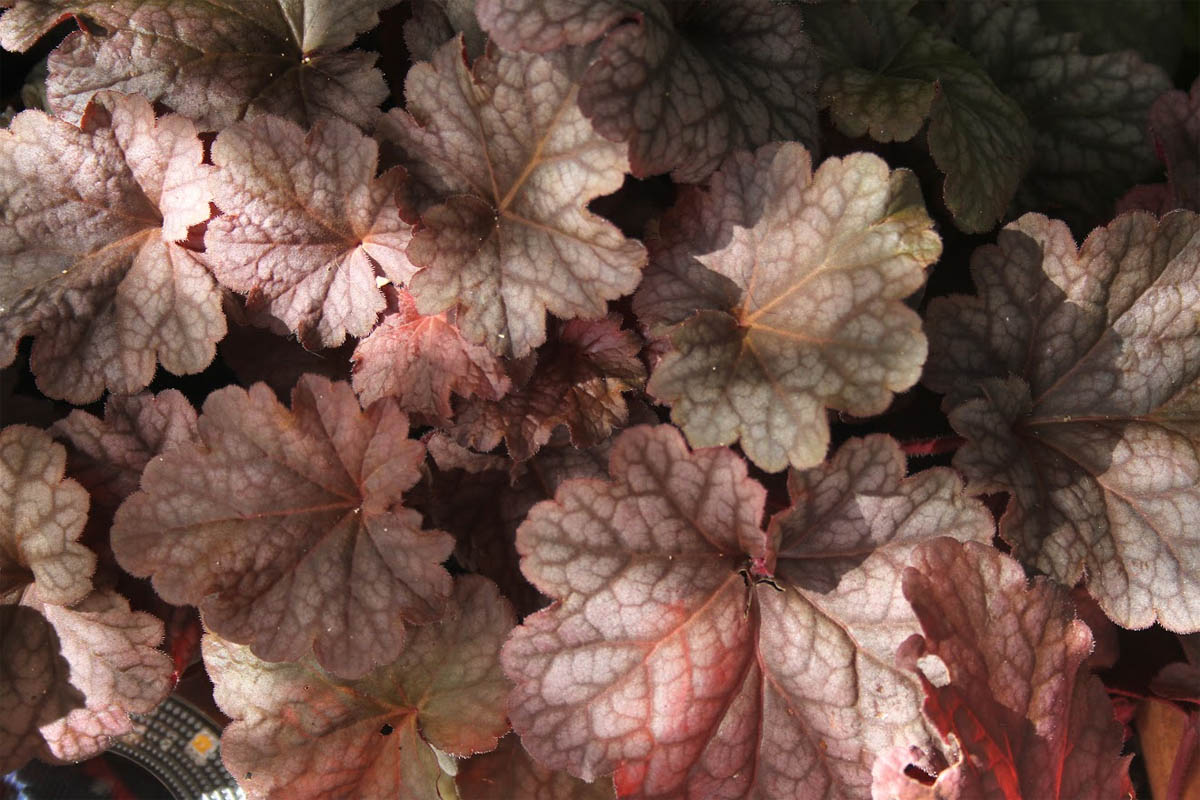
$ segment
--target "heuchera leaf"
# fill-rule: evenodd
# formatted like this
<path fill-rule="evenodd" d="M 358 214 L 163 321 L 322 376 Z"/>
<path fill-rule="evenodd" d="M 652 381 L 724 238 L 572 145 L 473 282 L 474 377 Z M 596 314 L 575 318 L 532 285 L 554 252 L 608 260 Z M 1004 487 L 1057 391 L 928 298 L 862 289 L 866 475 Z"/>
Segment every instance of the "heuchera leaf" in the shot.
<path fill-rule="evenodd" d="M 411 236 L 411 226 L 401 218 L 397 194 L 404 180 L 404 170 L 393 169 L 376 178 L 378 145 L 347 122 L 332 120 L 317 124 L 307 133 L 295 124 L 270 115 L 223 130 L 212 146 L 214 201 L 223 214 L 210 222 L 205 237 L 205 261 L 222 284 L 248 295 L 247 307 L 266 309 L 313 347 L 338 346 L 346 336 L 366 336 L 385 306 L 376 278 L 403 284 L 415 272 L 404 253 Z"/>
<path fill-rule="evenodd" d="M 813 96 L 819 69 L 799 9 L 761 0 L 730 0 L 721 4 L 681 0 L 479 0 L 477 13 L 483 27 L 502 47 L 547 52 L 569 44 L 583 44 L 604 35 L 585 74 L 579 96 L 580 107 L 601 134 L 615 141 L 630 141 L 630 168 L 637 177 L 670 171 L 677 182 L 703 181 L 734 149 L 758 147 L 774 140 L 798 140 L 814 150 L 817 143 L 816 105 Z"/>
<path fill-rule="evenodd" d="M 916 683 L 891 665 L 893 649 L 917 626 L 899 591 L 877 592 L 880 585 L 897 587 L 911 548 L 925 538 L 946 534 L 987 541 L 993 528 L 984 507 L 964 497 L 957 479 L 948 470 L 932 470 L 903 482 L 903 455 L 885 436 L 851 442 L 823 467 L 792 476 L 794 506 L 773 520 L 768 535 L 759 527 L 766 492 L 746 475 L 746 464 L 726 449 L 687 450 L 678 431 L 664 426 L 632 428 L 617 439 L 610 462 L 611 481 L 566 481 L 552 500 L 535 506 L 517 533 L 523 572 L 558 603 L 530 617 L 516 630 L 501 653 L 505 670 L 517 684 L 509 701 L 510 718 L 524 745 L 538 761 L 588 780 L 611 771 L 621 797 L 862 797 L 877 752 L 925 736 Z"/>
<path fill-rule="evenodd" d="M 443 775 L 432 747 L 461 757 L 494 748 L 507 729 L 503 701 L 509 686 L 499 667 L 498 649 L 515 622 L 511 608 L 488 579 L 469 575 L 458 578 L 450 607 L 442 621 L 415 629 L 401 657 L 355 680 L 338 679 L 310 660 L 272 664 L 257 659 L 249 650 L 208 633 L 203 644 L 205 664 L 214 682 L 216 703 L 233 719 L 221 739 L 224 762 L 249 798 L 395 797 L 416 800 L 443 800 L 437 786 Z"/>
<path fill-rule="evenodd" d="M 1150 132 L 1158 149 L 1162 152 L 1166 165 L 1168 182 L 1174 201 L 1172 207 L 1200 211 L 1200 78 L 1193 83 L 1189 94 L 1179 90 L 1167 92 L 1157 99 L 1151 108 L 1149 119 Z"/>
<path fill-rule="evenodd" d="M 628 163 L 622 147 L 597 135 L 575 105 L 584 53 L 546 56 L 489 51 L 467 69 L 461 36 L 439 48 L 431 62 L 414 64 L 406 80 L 407 111 L 392 110 L 380 130 L 407 150 L 409 169 L 443 201 L 425 210 L 407 254 L 421 270 L 409 284 L 420 314 L 436 314 L 458 304 L 458 325 L 468 340 L 485 343 L 496 354 L 523 357 L 545 340 L 545 311 L 562 318 L 603 316 L 606 302 L 634 290 L 645 262 L 645 248 L 585 208 L 589 200 L 620 188 Z"/>
<path fill-rule="evenodd" d="M 982 67 L 967 52 L 906 15 L 915 0 L 853 6 L 832 2 L 814 8 L 814 33 L 828 62 L 820 93 L 824 105 L 830 106 L 833 122 L 851 137 L 867 134 L 879 141 L 905 141 L 915 136 L 928 118 L 928 150 L 945 177 L 944 198 L 957 226 L 968 233 L 990 230 L 1005 212 L 1032 157 L 1030 126 L 1019 105 L 997 88 Z"/>
<path fill-rule="evenodd" d="M 483 53 L 487 38 L 479 26 L 475 11 L 475 0 L 413 0 L 412 5 L 412 16 L 404 25 L 404 39 L 412 61 L 430 61 L 439 47 L 459 33 L 463 33 L 465 52 L 472 61 Z"/>
<path fill-rule="evenodd" d="M 150 382 L 157 362 L 177 374 L 198 372 L 210 363 L 226 327 L 216 283 L 191 252 L 174 243 L 187 238 L 187 228 L 210 217 L 201 145 L 192 122 L 174 115 L 156 121 L 150 105 L 142 98 L 107 94 L 96 98 L 78 129 L 38 111 L 22 112 L 0 136 L 0 361 L 11 364 L 20 337 L 35 336 L 30 363 L 44 394 L 81 404 L 98 399 L 106 388 L 119 393 L 136 393 Z"/>
<path fill-rule="evenodd" d="M 681 242 L 694 242 L 689 258 L 732 281 L 741 291 L 736 305 L 704 306 L 670 333 L 673 348 L 655 368 L 647 389 L 672 407 L 672 419 L 683 428 L 694 447 L 728 444 L 738 439 L 749 458 L 765 470 L 811 466 L 822 461 L 829 441 L 826 405 L 863 416 L 884 411 L 893 395 L 917 382 L 926 351 L 919 317 L 900 301 L 924 283 L 925 267 L 940 256 L 941 244 L 924 209 L 913 174 L 903 170 L 890 172 L 883 161 L 869 153 L 828 160 L 813 174 L 808 153 L 795 143 L 733 156 L 712 179 L 707 209 L 697 217 L 677 217 L 664 271 L 677 271 L 684 258 Z M 719 237 L 707 226 L 714 217 L 720 220 Z M 694 200 L 683 208 L 686 215 L 694 209 Z"/>
<path fill-rule="evenodd" d="M 171 389 L 155 395 L 148 392 L 127 396 L 110 396 L 105 404 L 103 420 L 83 410 L 75 410 L 51 427 L 51 433 L 71 444 L 70 473 L 86 487 L 94 504 L 114 511 L 124 499 L 137 490 L 143 469 L 152 457 L 182 442 L 195 440 L 197 433 L 195 410 L 180 391 Z"/>
<path fill-rule="evenodd" d="M 535 762 L 522 747 L 518 736 L 510 735 L 503 738 L 496 750 L 476 756 L 459 765 L 455 781 L 461 800 L 496 800 L 500 798 L 519 798 L 523 800 L 612 800 L 615 792 L 611 779 L 603 778 L 590 783 L 586 783 L 562 771 L 546 769 Z"/>
<path fill-rule="evenodd" d="M 1154 155 L 1145 135 L 1147 114 L 1154 100 L 1172 84 L 1161 67 L 1143 62 L 1133 51 L 1087 55 L 1081 52 L 1079 35 L 1050 33 L 1040 19 L 1041 10 L 1058 4 L 1014 4 L 986 2 L 964 3 L 956 31 L 959 38 L 986 67 L 989 75 L 1009 97 L 1018 102 L 1034 128 L 1034 159 L 1016 197 L 1019 207 L 1052 211 L 1071 222 L 1081 218 L 1090 224 L 1111 218 L 1111 200 L 1154 166 Z M 1122 14 L 1133 16 L 1127 7 Z"/>
<path fill-rule="evenodd" d="M 996 244 L 977 249 L 971 267 L 980 296 L 934 300 L 927 315 L 932 353 L 925 379 L 930 388 L 945 393 L 952 425 L 969 441 L 954 457 L 972 492 L 1008 492 L 1011 496 L 1000 529 L 1019 559 L 1069 586 L 1086 576 L 1089 590 L 1110 618 L 1126 627 L 1145 627 L 1157 620 L 1172 631 L 1200 630 L 1200 610 L 1195 601 L 1200 588 L 1200 540 L 1194 522 L 1200 512 L 1200 326 L 1200 216 L 1180 210 L 1157 221 L 1146 213 L 1125 214 L 1091 233 L 1078 251 L 1067 225 L 1030 213 L 1003 229 Z"/>
<path fill-rule="evenodd" d="M 524 461 L 546 443 L 557 426 L 566 425 L 573 445 L 584 449 L 608 439 L 614 427 L 625 426 L 629 413 L 622 393 L 642 387 L 646 369 L 638 357 L 640 342 L 634 334 L 621 329 L 619 317 L 595 321 L 574 320 L 563 325 L 555 337 L 512 371 L 520 373 L 516 387 L 497 402 L 479 398 L 462 403 L 450 433 L 478 451 L 490 451 L 504 439 L 511 459 Z"/>
<path fill-rule="evenodd" d="M 183 444 L 151 461 L 142 477 L 142 488 L 118 509 L 112 532 L 113 549 L 121 566 L 139 576 L 153 575 L 155 590 L 169 603 L 199 605 L 208 627 L 221 636 L 249 644 L 257 656 L 270 661 L 300 659 L 312 648 L 324 669 L 351 679 L 395 660 L 403 645 L 406 623 L 427 623 L 439 618 L 450 589 L 450 577 L 441 566 L 454 544 L 447 534 L 421 529 L 420 514 L 403 506 L 401 494 L 416 484 L 425 451 L 421 443 L 407 439 L 408 420 L 390 399 L 362 411 L 348 385 L 306 375 L 293 391 L 291 411 L 282 406 L 264 383 L 245 390 L 230 386 L 208 395 L 199 422 L 201 444 Z"/>
<path fill-rule="evenodd" d="M 147 713 L 170 692 L 171 660 L 155 649 L 163 636 L 163 624 L 149 614 L 131 613 L 127 601 L 111 591 L 93 590 L 91 579 L 97 557 L 76 541 L 84 527 L 89 497 L 76 481 L 63 478 L 67 451 L 42 430 L 11 425 L 0 433 L 0 770 L 15 770 L 33 756 L 70 762 L 90 757 L 106 748 L 109 738 L 130 731 L 129 713 Z"/>
<path fill-rule="evenodd" d="M 363 404 L 368 404 L 382 397 L 395 397 L 403 410 L 445 424 L 454 416 L 451 394 L 464 398 L 477 396 L 486 401 L 497 401 L 511 389 L 511 381 L 500 359 L 485 347 L 465 340 L 454 323 L 454 312 L 425 316 L 419 313 L 409 291 L 400 289 L 388 294 L 391 308 L 371 334 L 361 341 L 354 352 L 353 386 Z"/>
<path fill-rule="evenodd" d="M 92 576 L 96 562 L 95 554 L 77 542 L 86 521 L 89 502 L 87 493 L 76 480 L 64 479 L 67 452 L 43 431 L 24 426 L 10 426 L 0 430 L 0 603 L 17 603 L 28 588 L 33 586 L 41 602 L 68 605 L 79 601 L 92 590 Z"/>
<path fill-rule="evenodd" d="M 266 113 L 279 115 L 306 126 L 331 116 L 369 127 L 388 91 L 380 73 L 372 67 L 376 55 L 345 50 L 359 34 L 378 24 L 377 11 L 395 4 L 398 0 L 306 0 L 298 3 L 275 0 L 240 0 L 234 5 L 208 0 L 20 0 L 0 18 L 0 47 L 23 52 L 67 15 L 77 15 L 100 26 L 71 34 L 50 57 L 47 90 L 53 113 L 73 122 L 79 119 L 89 98 L 96 89 L 111 89 L 140 94 L 190 118 L 203 128 L 220 129 L 239 119 Z"/>
<path fill-rule="evenodd" d="M 933 786 L 923 786 L 902 774 L 906 759 L 895 753 L 875 766 L 874 799 L 1005 800 L 1039 799 L 1104 800 L 1132 795 L 1127 773 L 1129 759 L 1120 757 L 1122 730 L 1100 681 L 1084 665 L 1093 644 L 1087 625 L 1076 619 L 1067 592 L 1044 578 L 1027 585 L 1021 565 L 988 545 L 940 539 L 920 546 L 903 577 L 904 594 L 911 602 L 925 632 L 904 643 L 899 659 L 915 669 L 918 656 L 936 655 L 948 668 L 949 684 L 936 686 L 922 675 L 926 693 L 925 711 L 945 738 L 952 735 L 962 752 L 960 759 L 939 775 Z"/>

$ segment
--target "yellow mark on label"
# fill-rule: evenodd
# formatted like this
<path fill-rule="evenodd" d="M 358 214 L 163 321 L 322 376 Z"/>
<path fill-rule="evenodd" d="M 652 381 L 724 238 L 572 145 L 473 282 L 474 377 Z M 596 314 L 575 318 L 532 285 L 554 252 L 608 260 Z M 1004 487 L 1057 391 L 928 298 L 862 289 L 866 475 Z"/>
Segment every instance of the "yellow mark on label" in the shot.
<path fill-rule="evenodd" d="M 215 747 L 216 743 L 212 737 L 206 733 L 200 732 L 195 735 L 189 743 L 190 747 L 197 753 L 201 755 L 207 754 Z"/>

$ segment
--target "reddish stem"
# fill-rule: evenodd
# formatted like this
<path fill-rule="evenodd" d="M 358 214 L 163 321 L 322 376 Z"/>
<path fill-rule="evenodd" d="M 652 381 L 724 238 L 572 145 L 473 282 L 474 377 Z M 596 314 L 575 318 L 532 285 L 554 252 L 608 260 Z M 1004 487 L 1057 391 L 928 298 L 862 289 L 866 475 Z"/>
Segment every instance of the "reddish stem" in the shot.
<path fill-rule="evenodd" d="M 933 438 L 909 440 L 901 443 L 901 447 L 906 456 L 919 457 L 927 457 L 955 451 L 965 443 L 965 439 L 958 436 L 948 435 Z"/>

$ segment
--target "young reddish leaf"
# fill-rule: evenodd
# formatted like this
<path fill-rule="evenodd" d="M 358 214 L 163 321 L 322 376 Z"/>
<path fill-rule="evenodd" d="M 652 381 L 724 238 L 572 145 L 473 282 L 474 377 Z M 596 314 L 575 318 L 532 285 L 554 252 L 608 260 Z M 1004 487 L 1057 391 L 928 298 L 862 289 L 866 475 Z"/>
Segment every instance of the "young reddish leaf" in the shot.
<path fill-rule="evenodd" d="M 0 430 L 0 603 L 17 603 L 31 587 L 42 602 L 66 605 L 79 601 L 92 590 L 92 576 L 96 562 L 96 556 L 77 541 L 84 528 L 89 502 L 87 492 L 73 479 L 64 479 L 67 452 L 45 432 L 25 426 L 10 426 Z"/>
<path fill-rule="evenodd" d="M 76 410 L 52 427 L 51 432 L 71 444 L 71 472 L 87 489 L 94 504 L 113 511 L 124 499 L 137 490 L 143 470 L 151 458 L 182 442 L 194 441 L 197 435 L 196 412 L 184 396 L 176 390 L 167 390 L 155 395 L 147 392 L 130 396 L 110 396 L 106 402 L 102 420 L 82 410 Z"/>
<path fill-rule="evenodd" d="M 654 0 L 480 0 L 478 17 L 485 30 L 503 47 L 545 52 L 567 44 L 581 44 L 605 35 L 581 83 L 579 105 L 601 134 L 615 141 L 630 141 L 631 170 L 638 177 L 670 171 L 677 182 L 698 182 L 706 178 L 734 149 L 757 147 L 776 140 L 798 140 L 814 149 L 817 144 L 816 104 L 813 95 L 818 76 L 817 58 L 805 33 L 800 10 L 762 0 L 739 0 L 721 3 L 665 2 Z"/>
<path fill-rule="evenodd" d="M 945 177 L 944 198 L 958 228 L 968 232 L 989 231 L 1004 214 L 1032 157 L 1030 125 L 1019 105 L 998 88 L 977 61 L 967 52 L 906 15 L 914 2 L 906 0 L 867 8 L 831 3 L 816 8 L 814 33 L 830 65 L 821 88 L 822 102 L 831 107 L 831 117 L 840 130 L 852 136 L 869 135 L 879 141 L 904 141 L 916 135 L 928 117 L 928 150 Z"/>
<path fill-rule="evenodd" d="M 640 343 L 635 335 L 621 329 L 618 317 L 595 321 L 574 320 L 562 326 L 557 336 L 539 349 L 527 364 L 518 364 L 516 369 L 527 373 L 514 390 L 496 402 L 480 398 L 461 403 L 452 434 L 478 451 L 489 451 L 505 440 L 510 457 L 519 462 L 528 458 L 547 442 L 557 425 L 567 426 L 573 446 L 587 448 L 608 439 L 614 427 L 625 426 L 629 413 L 622 393 L 639 388 L 645 382 L 645 367 L 638 358 Z"/>
<path fill-rule="evenodd" d="M 1156 145 L 1163 154 L 1166 165 L 1168 182 L 1174 201 L 1172 208 L 1185 208 L 1200 212 L 1200 78 L 1192 84 L 1190 92 L 1170 91 L 1158 98 L 1151 108 L 1149 118 L 1150 131 Z"/>
<path fill-rule="evenodd" d="M 404 146 L 412 172 L 444 201 L 425 210 L 407 254 L 422 268 L 409 285 L 420 313 L 428 315 L 459 305 L 457 323 L 468 340 L 485 343 L 494 353 L 522 358 L 545 340 L 545 311 L 562 318 L 603 316 L 606 302 L 634 290 L 645 262 L 644 248 L 586 209 L 589 200 L 620 188 L 628 163 L 622 147 L 598 136 L 574 104 L 585 54 L 542 56 L 489 51 L 468 70 L 460 37 L 439 48 L 431 63 L 417 63 L 406 78 L 407 113 L 396 108 L 380 124 L 384 134 Z"/>
<path fill-rule="evenodd" d="M 210 217 L 201 145 L 192 122 L 174 115 L 156 121 L 150 105 L 143 98 L 104 94 L 91 105 L 79 129 L 37 111 L 22 112 L 0 136 L 0 256 L 0 363 L 12 363 L 19 338 L 34 335 L 31 365 L 43 393 L 79 404 L 94 401 L 107 389 L 120 393 L 138 392 L 150 382 L 157 362 L 175 374 L 198 372 L 210 363 L 226 327 L 215 282 L 190 251 L 175 244 L 187 237 L 187 228 Z"/>
<path fill-rule="evenodd" d="M 732 281 L 742 292 L 737 306 L 705 307 L 671 331 L 672 349 L 656 367 L 647 389 L 672 407 L 672 419 L 683 427 L 693 447 L 727 444 L 739 439 L 748 457 L 765 470 L 810 466 L 822 461 L 829 441 L 826 405 L 863 416 L 883 412 L 895 392 L 909 388 L 919 377 L 926 350 L 919 317 L 900 301 L 923 284 L 925 267 L 939 256 L 942 246 L 922 205 L 915 178 L 905 170 L 890 171 L 883 161 L 869 153 L 828 160 L 813 175 L 808 153 L 798 144 L 786 144 L 732 157 L 713 178 L 708 202 L 715 210 L 695 219 L 698 227 L 718 211 L 727 235 L 713 251 L 691 250 L 691 258 Z M 698 233 L 697 243 L 712 245 L 712 236 Z M 682 255 L 676 250 L 670 255 L 676 264 Z"/>
<path fill-rule="evenodd" d="M 615 791 L 611 779 L 603 778 L 588 784 L 561 771 L 546 769 L 533 760 L 523 748 L 517 735 L 510 735 L 503 738 L 495 751 L 475 756 L 459 765 L 455 783 L 462 800 L 495 800 L 499 798 L 519 798 L 523 800 L 612 800 Z"/>
<path fill-rule="evenodd" d="M 498 651 L 515 622 L 511 609 L 490 581 L 476 575 L 458 578 L 449 610 L 442 621 L 415 629 L 401 657 L 355 680 L 338 679 L 310 660 L 274 664 L 260 661 L 247 649 L 208 633 L 203 644 L 205 663 L 215 685 L 214 695 L 222 710 L 234 719 L 222 736 L 222 753 L 226 764 L 249 798 L 401 797 L 416 800 L 442 800 L 437 785 L 442 776 L 433 747 L 460 757 L 492 749 L 508 728 L 503 705 L 509 686 L 500 669 Z"/>
<path fill-rule="evenodd" d="M 305 125 L 333 116 L 367 127 L 378 114 L 377 107 L 388 95 L 382 76 L 373 66 L 375 55 L 345 50 L 357 36 L 378 24 L 378 11 L 395 4 L 397 0 L 310 0 L 301 4 L 250 0 L 233 5 L 197 0 L 19 0 L 0 20 L 0 47 L 23 52 L 69 13 L 99 24 L 70 35 L 50 57 L 47 93 L 54 113 L 70 121 L 77 121 L 96 88 L 109 88 L 139 94 L 168 106 L 208 129 L 219 129 L 245 117 L 274 113 Z"/>
<path fill-rule="evenodd" d="M 382 277 L 402 285 L 415 271 L 404 254 L 412 228 L 401 219 L 397 194 L 404 180 L 403 170 L 393 169 L 376 179 L 378 145 L 347 122 L 332 120 L 317 124 L 307 134 L 294 123 L 268 115 L 223 130 L 212 146 L 214 201 L 223 214 L 210 222 L 205 237 L 205 260 L 223 285 L 249 295 L 248 306 L 266 309 L 313 347 L 339 346 L 347 334 L 364 337 L 373 327 L 385 304 L 376 279 Z"/>
<path fill-rule="evenodd" d="M 130 611 L 128 601 L 111 591 L 95 591 L 71 607 L 42 603 L 36 585 L 25 596 L 24 605 L 0 605 L 0 712 L 0 769 L 13 770 L 33 756 L 54 761 L 80 761 L 105 750 L 111 738 L 131 731 L 130 713 L 148 713 L 171 692 L 171 660 L 156 648 L 163 638 L 163 622 L 149 614 Z"/>
<path fill-rule="evenodd" d="M 496 401 L 509 391 L 511 383 L 500 359 L 485 347 L 465 341 L 454 322 L 454 311 L 425 317 L 419 313 L 409 291 L 398 289 L 388 297 L 394 297 L 393 308 L 374 331 L 358 345 L 354 352 L 353 386 L 361 401 L 368 404 L 382 397 L 394 396 L 404 410 L 443 423 L 452 418 L 451 393 L 465 397 L 477 396 L 487 401 Z"/>
<path fill-rule="evenodd" d="M 112 532 L 113 549 L 122 567 L 139 576 L 153 575 L 155 590 L 169 603 L 199 605 L 209 628 L 224 637 L 249 644 L 257 656 L 270 661 L 301 659 L 312 647 L 321 666 L 343 677 L 360 677 L 377 666 L 394 661 L 404 645 L 405 623 L 427 623 L 439 618 L 450 589 L 450 577 L 439 564 L 449 555 L 453 540 L 444 533 L 420 529 L 420 515 L 401 505 L 401 494 L 417 482 L 425 448 L 407 437 L 408 420 L 392 401 L 382 401 L 362 412 L 348 385 L 306 375 L 293 391 L 291 411 L 282 406 L 264 383 L 245 390 L 230 386 L 208 395 L 199 422 L 201 444 L 183 444 L 151 461 L 142 477 L 142 488 L 118 509 Z"/>
<path fill-rule="evenodd" d="M 991 518 L 979 503 L 966 499 L 951 472 L 937 469 L 903 482 L 903 457 L 895 443 L 881 436 L 846 445 L 829 465 L 793 476 L 795 506 L 774 519 L 768 537 L 758 527 L 766 492 L 746 475 L 746 464 L 724 448 L 689 452 L 673 427 L 637 427 L 621 435 L 612 449 L 610 482 L 579 480 L 562 483 L 554 501 L 535 505 L 517 535 L 523 570 L 533 584 L 560 602 L 526 619 L 505 645 L 501 660 L 517 686 L 509 702 L 510 717 L 526 748 L 546 766 L 564 769 L 587 780 L 614 770 L 618 795 L 636 797 L 862 797 L 875 754 L 891 745 L 926 736 L 915 682 L 890 665 L 895 645 L 917 626 L 897 589 L 879 594 L 879 585 L 896 587 L 911 548 L 923 539 L 947 534 L 987 541 L 992 531 Z"/>
<path fill-rule="evenodd" d="M 1200 614 L 1193 599 L 1200 590 L 1200 539 L 1191 520 L 1200 504 L 1200 320 L 1193 311 L 1200 303 L 1200 216 L 1180 210 L 1157 221 L 1147 213 L 1127 214 L 1092 232 L 1078 251 L 1067 225 L 1030 213 L 1002 230 L 997 245 L 979 248 L 972 259 L 972 273 L 981 296 L 934 300 L 928 316 L 932 350 L 926 383 L 946 395 L 952 424 L 968 441 L 954 458 L 975 493 L 1008 492 L 1012 495 L 1000 528 L 1018 558 L 1069 586 L 1086 576 L 1089 590 L 1110 618 L 1126 627 L 1145 627 L 1157 620 L 1176 632 L 1200 630 Z"/>
<path fill-rule="evenodd" d="M 949 671 L 949 684 L 936 686 L 922 675 L 926 693 L 925 712 L 945 738 L 953 737 L 962 751 L 960 760 L 938 776 L 933 787 L 916 786 L 900 772 L 906 759 L 891 756 L 890 764 L 877 765 L 874 797 L 1019 800 L 1026 798 L 1101 800 L 1129 796 L 1128 759 L 1119 756 L 1123 737 L 1101 682 L 1085 666 L 1093 641 L 1087 626 L 1076 618 L 1067 592 L 1043 578 L 1028 586 L 1020 564 L 989 546 L 942 539 L 920 546 L 903 578 L 903 592 L 911 602 L 925 632 L 904 643 L 899 659 L 916 672 L 918 656 L 936 655 Z"/>
<path fill-rule="evenodd" d="M 1043 9 L 1055 4 L 1010 4 L 984 1 L 965 4 L 958 18 L 957 36 L 985 65 L 991 78 L 1021 107 L 1035 130 L 1032 165 L 1017 194 L 1018 206 L 1034 210 L 1056 209 L 1057 214 L 1069 219 L 1106 220 L 1111 218 L 1111 200 L 1154 166 L 1154 155 L 1145 136 L 1146 116 L 1155 98 L 1171 87 L 1170 77 L 1158 66 L 1147 63 L 1131 51 L 1085 55 L 1078 35 L 1049 32 L 1042 21 Z"/>

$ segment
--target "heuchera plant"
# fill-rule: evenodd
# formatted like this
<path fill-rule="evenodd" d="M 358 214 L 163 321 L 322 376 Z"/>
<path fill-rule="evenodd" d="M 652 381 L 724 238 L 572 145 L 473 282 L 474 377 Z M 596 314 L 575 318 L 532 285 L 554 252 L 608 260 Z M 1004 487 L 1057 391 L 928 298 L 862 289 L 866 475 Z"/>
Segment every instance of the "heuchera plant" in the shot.
<path fill-rule="evenodd" d="M 722 0 L 0 0 L 5 92 L 26 84 L 0 131 L 0 771 L 93 757 L 202 668 L 223 719 L 222 759 L 249 798 L 836 800 L 1112 800 L 1141 794 L 1170 800 L 1200 784 L 1200 150 L 1200 6 L 1191 0 Z"/>

